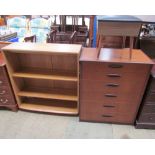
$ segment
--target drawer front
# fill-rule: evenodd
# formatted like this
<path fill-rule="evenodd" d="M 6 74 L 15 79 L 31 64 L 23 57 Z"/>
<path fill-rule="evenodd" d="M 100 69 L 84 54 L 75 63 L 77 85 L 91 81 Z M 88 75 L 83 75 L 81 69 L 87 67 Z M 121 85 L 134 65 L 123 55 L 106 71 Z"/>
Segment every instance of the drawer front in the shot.
<path fill-rule="evenodd" d="M 0 87 L 0 96 L 3 96 L 8 95 L 13 96 L 13 92 L 9 84 L 8 86 L 4 86 Z"/>
<path fill-rule="evenodd" d="M 124 95 L 122 94 L 127 94 L 128 97 L 129 95 L 128 96 L 129 92 L 131 94 L 137 94 L 137 93 L 139 94 L 143 87 L 143 82 L 144 84 L 145 80 L 146 79 L 142 78 L 138 80 L 137 80 L 133 78 L 134 79 L 129 81 L 131 81 L 130 83 L 125 80 L 120 81 L 108 79 L 102 80 L 104 81 L 100 81 L 94 80 L 96 81 L 91 80 L 87 79 L 89 80 L 80 80 L 80 89 L 81 87 L 80 91 L 85 92 L 90 92 L 107 93 L 116 93 L 120 94 Z M 133 91 L 134 89 L 134 93 Z"/>
<path fill-rule="evenodd" d="M 5 96 L 1 97 L 0 95 L 0 104 L 2 105 L 6 105 L 15 104 L 15 101 L 13 97 L 7 96 Z"/>
<path fill-rule="evenodd" d="M 144 105 L 142 111 L 143 114 L 148 113 L 155 113 L 155 105 Z"/>
<path fill-rule="evenodd" d="M 134 104 L 132 103 L 138 104 L 136 103 L 139 98 L 139 94 L 134 93 L 134 92 L 131 94 L 125 93 L 127 92 L 122 93 L 117 91 L 118 90 L 114 90 L 112 91 L 105 91 L 98 93 L 100 92 L 84 91 L 80 91 L 80 98 L 83 100 L 87 100 L 98 101 L 98 100 L 109 102 L 109 101 L 113 102 L 117 101 L 115 102 L 128 102 Z"/>
<path fill-rule="evenodd" d="M 80 120 L 91 121 L 103 122 L 116 123 L 130 123 L 132 124 L 135 118 L 136 113 L 136 109 L 135 105 L 128 104 L 121 102 L 123 103 L 113 102 L 108 102 L 102 101 L 104 102 L 98 101 L 99 102 L 88 101 L 84 100 L 86 101 L 81 101 L 82 104 L 80 104 Z"/>
<path fill-rule="evenodd" d="M 140 116 L 138 121 L 141 122 L 149 122 L 147 123 L 151 122 L 149 123 L 155 123 L 155 114 L 144 114 Z"/>
<path fill-rule="evenodd" d="M 151 92 L 155 92 L 155 78 L 152 78 L 151 82 L 150 89 Z"/>
<path fill-rule="evenodd" d="M 91 79 L 102 80 L 106 77 L 105 76 L 116 78 L 114 79 L 122 77 L 124 73 L 128 76 L 130 75 L 135 76 L 140 74 L 144 76 L 147 71 L 148 71 L 149 67 L 148 65 L 140 64 L 129 64 L 111 63 L 107 63 L 91 62 L 83 62 L 81 65 L 81 78 L 84 79 Z"/>
<path fill-rule="evenodd" d="M 0 87 L 7 86 L 8 84 L 8 82 L 4 79 L 0 79 Z"/>
<path fill-rule="evenodd" d="M 2 67 L 0 67 L 0 79 L 3 79 L 4 77 L 4 68 Z"/>
<path fill-rule="evenodd" d="M 5 67 L 0 67 L 0 79 L 6 79 L 7 74 L 6 73 Z"/>
<path fill-rule="evenodd" d="M 99 114 L 88 112 L 87 114 L 86 112 L 80 115 L 80 120 L 85 121 L 89 121 L 100 122 L 115 123 L 120 123 L 129 124 L 133 124 L 134 122 L 134 120 L 132 116 L 130 115 L 123 115 L 121 114 L 116 116 L 112 115 L 106 115 L 101 113 L 97 113 Z"/>
<path fill-rule="evenodd" d="M 84 103 L 80 106 L 81 112 L 85 113 L 83 112 L 87 111 L 88 113 L 89 111 L 98 114 L 96 113 L 108 114 L 119 115 L 120 113 L 122 114 L 126 114 L 124 115 L 128 114 L 131 115 L 135 114 L 136 110 L 136 106 L 133 104 L 122 102 L 113 102 L 97 101 L 93 101 L 83 100 L 82 103 Z"/>
<path fill-rule="evenodd" d="M 155 91 L 154 93 L 152 92 L 153 93 L 148 93 L 148 94 L 145 99 L 145 104 L 155 104 Z"/>

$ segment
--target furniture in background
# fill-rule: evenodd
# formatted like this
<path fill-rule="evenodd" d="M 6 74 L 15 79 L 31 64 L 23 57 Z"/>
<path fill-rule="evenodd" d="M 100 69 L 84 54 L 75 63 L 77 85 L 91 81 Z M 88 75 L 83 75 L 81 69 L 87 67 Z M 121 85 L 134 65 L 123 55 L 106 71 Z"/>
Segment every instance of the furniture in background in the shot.
<path fill-rule="evenodd" d="M 33 18 L 35 19 L 31 19 L 29 23 L 29 26 L 30 32 L 32 35 L 36 35 L 36 42 L 46 42 L 47 38 L 47 34 L 51 33 L 50 32 L 50 28 L 52 23 L 51 24 L 51 20 L 49 20 L 42 18 Z"/>
<path fill-rule="evenodd" d="M 24 38 L 24 42 L 36 42 L 36 35 L 30 35 L 25 37 Z"/>
<path fill-rule="evenodd" d="M 0 41 L 5 41 L 9 42 L 14 39 L 17 38 L 17 32 L 4 31 L 6 32 L 4 34 L 0 34 Z"/>
<path fill-rule="evenodd" d="M 15 43 L 3 48 L 3 52 L 5 57 L 9 74 L 13 87 L 18 105 L 20 109 L 33 111 L 53 113 L 59 114 L 76 115 L 78 114 L 79 89 L 79 56 L 81 49 L 81 45 L 58 44 L 28 43 Z"/>
<path fill-rule="evenodd" d="M 122 48 L 125 48 L 126 37 L 130 37 L 130 41 L 129 46 L 130 50 L 129 51 L 129 56 L 130 60 L 132 56 L 132 51 L 134 42 L 134 38 L 137 37 L 138 37 L 142 23 L 141 20 L 135 17 L 131 16 L 127 16 L 123 15 L 125 16 L 102 16 L 98 17 L 98 27 L 99 45 L 98 44 L 99 51 L 104 45 L 103 38 L 107 36 L 117 37 L 122 37 Z"/>
<path fill-rule="evenodd" d="M 17 111 L 18 109 L 15 99 L 12 88 L 9 78 L 7 71 L 5 62 L 1 52 L 0 52 L 0 108 L 7 108 L 12 110 L 13 111 Z M 11 43 L 0 42 L 0 51 L 1 51 L 1 48 Z"/>
<path fill-rule="evenodd" d="M 77 33 L 76 31 L 75 31 L 71 33 L 60 32 L 56 33 L 58 32 L 56 30 L 52 30 L 50 33 L 48 38 L 49 38 L 47 42 L 52 43 L 56 43 L 71 44 L 75 44 Z"/>
<path fill-rule="evenodd" d="M 144 37 L 140 38 L 140 48 L 144 53 L 150 57 L 150 58 L 155 59 L 155 36 L 150 37 L 152 36 L 148 37 Z"/>
<path fill-rule="evenodd" d="M 150 58 L 154 59 L 155 57 L 155 24 L 143 24 L 140 36 L 140 47 L 143 51 L 143 52 L 149 56 Z"/>
<path fill-rule="evenodd" d="M 104 122 L 115 123 L 134 124 L 134 123 L 141 100 L 147 83 L 153 62 L 140 50 L 132 49 L 132 57 L 130 60 L 128 57 L 128 49 L 114 49 L 102 48 L 99 52 L 97 48 L 83 48 L 80 59 L 80 121 Z"/>
<path fill-rule="evenodd" d="M 9 30 L 9 31 L 13 32 L 17 32 L 17 37 L 20 38 L 24 38 L 28 31 L 28 19 L 27 21 L 26 17 L 14 17 L 12 18 L 8 18 L 7 21 L 7 26 Z"/>
<path fill-rule="evenodd" d="M 137 119 L 135 125 L 136 128 L 140 128 L 143 129 L 141 128 L 155 129 L 155 64 L 154 67 L 153 66 L 152 70 L 148 84 L 146 89 L 145 94 L 143 98 L 142 102 Z"/>
<path fill-rule="evenodd" d="M 70 16 L 68 17 L 72 19 L 71 24 L 67 24 L 67 16 L 63 15 L 62 15 L 58 17 L 60 17 L 60 24 L 55 24 L 57 23 L 56 21 L 56 17 L 55 20 L 54 25 L 51 26 L 51 33 L 54 29 L 55 30 L 57 31 L 56 36 L 56 42 L 61 43 L 66 43 L 71 42 L 68 40 L 71 40 L 71 36 L 74 35 L 74 34 L 76 30 L 76 34 L 74 38 L 74 41 L 71 41 L 75 43 L 73 44 L 81 44 L 83 46 L 87 46 L 88 31 L 88 27 L 85 24 L 84 16 L 80 17 L 82 16 Z M 79 25 L 79 18 L 82 18 L 82 25 Z M 50 40 L 52 40 L 51 38 Z"/>

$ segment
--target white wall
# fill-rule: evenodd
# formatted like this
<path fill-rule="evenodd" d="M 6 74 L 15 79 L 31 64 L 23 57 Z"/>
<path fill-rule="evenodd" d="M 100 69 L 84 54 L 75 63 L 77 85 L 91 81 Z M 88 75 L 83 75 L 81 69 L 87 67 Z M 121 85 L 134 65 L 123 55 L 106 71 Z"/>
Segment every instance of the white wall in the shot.
<path fill-rule="evenodd" d="M 139 18 L 144 21 L 153 22 L 155 22 L 155 15 L 133 15 Z"/>

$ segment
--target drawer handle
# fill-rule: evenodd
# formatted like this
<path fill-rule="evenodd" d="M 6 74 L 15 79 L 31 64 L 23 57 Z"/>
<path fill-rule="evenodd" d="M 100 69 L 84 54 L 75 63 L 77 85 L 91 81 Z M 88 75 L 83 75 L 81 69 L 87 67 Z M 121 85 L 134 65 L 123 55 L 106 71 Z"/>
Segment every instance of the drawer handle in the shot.
<path fill-rule="evenodd" d="M 109 83 L 105 85 L 107 86 L 114 87 L 118 87 L 120 85 L 118 84 L 113 83 Z"/>
<path fill-rule="evenodd" d="M 117 74 L 107 74 L 108 77 L 121 77 L 121 75 Z"/>
<path fill-rule="evenodd" d="M 149 120 L 153 120 L 153 118 L 151 117 L 149 117 Z"/>
<path fill-rule="evenodd" d="M 106 97 L 118 97 L 116 95 L 112 94 L 105 94 Z"/>
<path fill-rule="evenodd" d="M 4 83 L 2 82 L 4 81 L 0 81 L 0 84 Z"/>
<path fill-rule="evenodd" d="M 102 117 L 112 117 L 114 116 L 108 115 L 102 115 Z"/>
<path fill-rule="evenodd" d="M 116 106 L 107 105 L 103 105 L 103 107 L 110 108 L 114 108 Z"/>
<path fill-rule="evenodd" d="M 110 64 L 109 67 L 112 68 L 122 68 L 124 66 L 120 64 Z"/>
<path fill-rule="evenodd" d="M 7 99 L 3 100 L 4 99 L 0 99 L 0 102 L 4 103 L 4 104 L 8 102 L 8 100 Z"/>
<path fill-rule="evenodd" d="M 6 93 L 6 91 L 4 89 L 1 93 L 0 91 L 0 95 L 2 95 Z"/>

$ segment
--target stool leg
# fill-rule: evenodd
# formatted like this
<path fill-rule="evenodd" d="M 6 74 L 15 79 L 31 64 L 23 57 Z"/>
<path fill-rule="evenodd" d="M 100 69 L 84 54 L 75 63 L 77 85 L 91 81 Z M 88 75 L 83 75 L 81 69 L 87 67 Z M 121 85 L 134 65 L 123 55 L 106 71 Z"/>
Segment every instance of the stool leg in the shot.
<path fill-rule="evenodd" d="M 100 35 L 99 41 L 98 52 L 99 53 L 102 47 L 103 43 L 102 44 L 103 36 L 104 35 Z"/>
<path fill-rule="evenodd" d="M 126 36 L 123 36 L 122 39 L 122 48 L 125 48 Z"/>
<path fill-rule="evenodd" d="M 132 59 L 132 51 L 133 47 L 134 37 L 130 37 L 130 44 L 129 55 L 129 59 Z"/>

